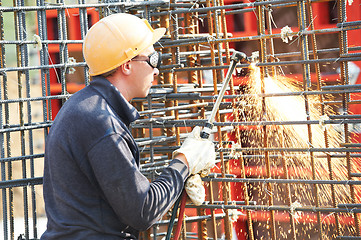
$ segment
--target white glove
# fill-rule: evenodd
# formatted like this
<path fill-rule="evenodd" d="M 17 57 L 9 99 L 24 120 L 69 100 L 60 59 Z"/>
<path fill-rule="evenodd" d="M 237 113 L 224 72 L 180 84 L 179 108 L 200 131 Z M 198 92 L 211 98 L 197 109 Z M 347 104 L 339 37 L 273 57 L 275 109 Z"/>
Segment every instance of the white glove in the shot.
<path fill-rule="evenodd" d="M 197 206 L 201 205 L 205 200 L 205 191 L 201 178 L 199 174 L 195 174 L 187 179 L 185 186 L 185 189 L 189 198 L 190 198 L 193 203 Z"/>
<path fill-rule="evenodd" d="M 207 139 L 202 139 L 200 136 L 200 127 L 196 126 L 183 143 L 181 147 L 173 152 L 173 158 L 179 153 L 184 154 L 187 160 L 189 166 L 189 170 L 190 174 L 195 174 L 200 172 L 204 170 L 209 170 L 215 166 L 215 150 L 213 142 Z"/>

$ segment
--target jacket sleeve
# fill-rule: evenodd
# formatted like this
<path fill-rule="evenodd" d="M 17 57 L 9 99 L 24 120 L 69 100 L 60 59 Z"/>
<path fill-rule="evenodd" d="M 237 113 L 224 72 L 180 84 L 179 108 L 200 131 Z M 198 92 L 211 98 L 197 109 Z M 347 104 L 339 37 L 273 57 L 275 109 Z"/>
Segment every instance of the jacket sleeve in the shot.
<path fill-rule="evenodd" d="M 126 224 L 140 231 L 146 230 L 150 227 L 165 214 L 174 203 L 182 191 L 186 179 L 188 175 L 188 169 L 186 165 L 177 159 L 173 160 L 168 167 L 164 169 L 160 176 L 154 181 L 150 183 L 146 177 L 142 174 L 138 168 L 131 150 L 128 144 L 120 134 L 113 134 L 104 138 L 91 149 L 87 155 L 101 191 L 121 221 Z"/>

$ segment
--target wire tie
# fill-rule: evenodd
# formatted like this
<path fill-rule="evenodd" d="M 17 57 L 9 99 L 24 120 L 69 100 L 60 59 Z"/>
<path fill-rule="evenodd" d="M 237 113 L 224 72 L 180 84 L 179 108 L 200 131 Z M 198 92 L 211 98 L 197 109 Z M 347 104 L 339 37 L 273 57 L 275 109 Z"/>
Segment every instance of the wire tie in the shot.
<path fill-rule="evenodd" d="M 145 145 L 144 145 L 140 152 L 140 154 L 141 152 L 142 154 L 145 149 Z"/>
<path fill-rule="evenodd" d="M 327 215 L 322 219 L 321 224 L 323 223 L 326 218 L 336 213 L 334 212 L 331 213 Z"/>
<path fill-rule="evenodd" d="M 184 127 L 188 127 L 187 126 L 185 118 L 183 121 L 184 123 Z M 188 129 L 187 132 L 188 134 Z"/>
<path fill-rule="evenodd" d="M 198 5 L 198 0 L 196 1 L 195 2 L 191 7 L 192 8 L 188 8 L 190 9 L 187 11 L 189 11 L 196 5 Z"/>
<path fill-rule="evenodd" d="M 311 148 L 315 148 L 313 144 L 311 142 L 307 141 L 307 143 Z"/>
<path fill-rule="evenodd" d="M 73 57 L 69 57 L 67 63 L 68 64 L 75 64 L 76 63 L 76 59 Z M 73 67 L 70 67 L 69 70 L 70 71 L 67 73 L 71 74 L 75 74 L 73 73 L 77 70 Z"/>
<path fill-rule="evenodd" d="M 324 122 L 330 119 L 329 118 L 325 113 L 324 115 L 320 116 L 319 123 L 320 126 L 323 131 L 327 130 L 328 125 Z"/>
<path fill-rule="evenodd" d="M 161 125 L 164 125 L 165 121 L 163 118 L 160 122 L 160 120 L 156 120 L 153 122 Z"/>
<path fill-rule="evenodd" d="M 207 37 L 207 42 L 210 43 L 214 41 L 214 37 L 210 35 L 208 36 Z"/>
<path fill-rule="evenodd" d="M 40 52 L 42 49 L 42 41 L 39 35 L 35 34 L 34 33 L 33 39 L 34 37 L 34 41 L 37 43 L 34 44 L 34 48 L 38 47 Z"/>

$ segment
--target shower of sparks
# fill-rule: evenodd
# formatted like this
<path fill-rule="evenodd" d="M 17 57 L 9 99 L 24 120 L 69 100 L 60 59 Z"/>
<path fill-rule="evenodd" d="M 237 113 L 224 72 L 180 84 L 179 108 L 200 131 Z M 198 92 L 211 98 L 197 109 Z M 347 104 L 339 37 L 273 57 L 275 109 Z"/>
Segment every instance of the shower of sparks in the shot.
<path fill-rule="evenodd" d="M 344 142 L 342 133 L 337 130 L 335 126 L 325 123 L 328 119 L 327 115 L 336 114 L 329 108 L 325 109 L 322 115 L 319 96 L 302 95 L 303 89 L 294 79 L 282 76 L 261 78 L 260 69 L 252 64 L 248 83 L 244 93 L 244 97 L 239 101 L 244 103 L 239 105 L 241 121 L 262 123 L 267 122 L 277 122 L 282 124 L 267 125 L 265 135 L 263 126 L 258 125 L 248 130 L 243 131 L 247 140 L 247 147 L 254 148 L 263 148 L 266 136 L 267 148 L 304 149 L 304 151 L 284 152 L 276 151 L 268 153 L 278 156 L 270 160 L 272 169 L 282 169 L 285 163 L 288 170 L 289 178 L 325 180 L 348 180 L 346 158 L 334 157 L 335 152 L 316 152 L 312 153 L 307 149 L 328 148 L 340 147 L 340 143 Z M 349 187 L 341 185 L 317 184 L 318 191 L 317 196 L 320 207 L 331 207 L 335 204 L 351 202 Z M 290 196 L 292 202 L 298 202 L 304 206 L 315 206 L 316 198 L 313 185 L 291 185 Z M 286 184 L 274 184 L 273 193 L 269 191 L 265 185 L 253 186 L 254 192 L 261 192 L 259 201 L 267 202 L 267 196 L 272 194 L 275 201 L 287 202 Z M 263 157 L 244 164 L 258 168 L 263 173 L 266 165 Z M 271 178 L 283 178 L 278 171 L 272 174 Z M 262 94 L 284 94 L 281 96 L 272 96 L 262 97 Z M 332 155 L 330 167 L 327 158 L 328 154 Z M 315 121 L 319 124 L 308 124 L 304 121 Z M 295 96 L 289 93 L 301 93 Z M 331 192 L 334 191 L 334 200 Z M 251 194 L 251 199 L 256 194 Z M 347 230 L 353 232 L 352 228 Z M 349 228 L 347 225 L 342 228 Z"/>

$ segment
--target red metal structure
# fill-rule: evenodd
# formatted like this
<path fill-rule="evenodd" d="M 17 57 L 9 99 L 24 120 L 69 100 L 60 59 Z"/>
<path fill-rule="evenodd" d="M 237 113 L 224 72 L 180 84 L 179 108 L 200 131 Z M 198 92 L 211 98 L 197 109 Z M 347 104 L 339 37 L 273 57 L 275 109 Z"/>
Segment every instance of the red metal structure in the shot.
<path fill-rule="evenodd" d="M 79 9 L 76 8 L 72 9 L 67 9 L 66 13 L 66 22 L 68 31 L 67 34 L 68 40 L 82 40 L 80 26 Z M 81 83 L 84 82 L 84 75 L 82 70 L 79 70 L 67 75 L 66 88 L 68 93 L 74 93 L 84 87 L 84 84 Z M 47 25 L 48 31 L 47 30 L 49 40 L 58 40 L 58 14 L 57 10 L 46 10 Z M 59 73 L 58 69 L 54 68 L 50 70 L 50 85 L 51 95 L 59 95 L 62 91 L 62 87 L 59 78 Z M 82 43 L 77 43 L 75 44 L 68 44 L 69 57 L 73 57 L 77 62 L 83 62 L 82 49 Z M 49 60 L 50 64 L 54 64 L 59 63 L 59 54 L 60 48 L 59 44 L 49 44 Z M 89 27 L 99 20 L 99 13 L 93 8 L 88 8 L 87 11 L 88 23 Z M 54 119 L 62 104 L 60 100 L 52 100 L 52 109 L 53 117 Z"/>

